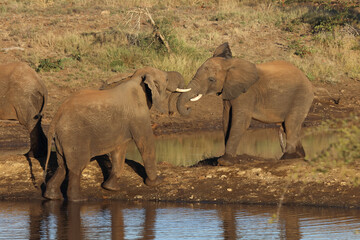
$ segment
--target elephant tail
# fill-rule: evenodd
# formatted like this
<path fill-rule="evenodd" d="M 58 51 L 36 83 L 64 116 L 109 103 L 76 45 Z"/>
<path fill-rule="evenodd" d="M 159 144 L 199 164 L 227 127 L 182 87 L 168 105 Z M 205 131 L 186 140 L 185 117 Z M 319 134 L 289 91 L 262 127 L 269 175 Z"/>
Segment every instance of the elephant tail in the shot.
<path fill-rule="evenodd" d="M 339 96 L 335 97 L 331 95 L 327 89 L 319 87 L 314 87 L 314 89 L 315 99 L 316 99 L 320 100 L 320 96 L 321 96 L 325 95 L 323 94 L 324 92 L 326 96 L 332 101 L 336 104 L 339 104 L 340 100 L 340 97 Z"/>
<path fill-rule="evenodd" d="M 47 149 L 47 155 L 44 170 L 43 176 L 44 178 L 44 183 L 46 182 L 46 178 L 48 165 L 51 153 L 52 140 L 53 140 L 55 133 L 56 119 L 53 119 L 53 120 L 50 125 L 49 128 L 47 136 L 47 142 L 48 140 Z"/>

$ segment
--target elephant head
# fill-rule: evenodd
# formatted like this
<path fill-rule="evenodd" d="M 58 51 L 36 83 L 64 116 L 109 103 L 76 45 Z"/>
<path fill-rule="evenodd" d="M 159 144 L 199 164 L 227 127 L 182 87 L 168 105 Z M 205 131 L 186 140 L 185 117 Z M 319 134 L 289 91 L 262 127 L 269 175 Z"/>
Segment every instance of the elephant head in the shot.
<path fill-rule="evenodd" d="M 104 90 L 113 88 L 130 79 L 136 77 L 141 77 L 145 85 L 145 90 L 147 89 L 149 107 L 153 104 L 160 112 L 165 113 L 165 104 L 168 103 L 168 110 L 169 114 L 174 114 L 174 106 L 178 97 L 180 93 L 190 91 L 190 89 L 185 89 L 185 83 L 184 79 L 180 73 L 175 71 L 163 71 L 155 68 L 149 67 L 145 67 L 135 71 L 133 74 L 129 73 L 123 73 L 116 75 L 104 82 L 100 88 L 100 90 Z M 163 95 L 165 86 L 166 91 L 165 96 Z"/>
<path fill-rule="evenodd" d="M 190 101 L 198 101 L 203 95 L 214 94 L 221 95 L 224 100 L 231 100 L 236 98 L 241 94 L 246 92 L 259 78 L 256 66 L 252 63 L 241 59 L 233 58 L 228 43 L 224 43 L 215 50 L 213 56 L 205 61 L 200 67 L 187 87 L 187 88 L 192 90 L 181 94 L 177 102 L 177 109 L 181 115 L 188 115 L 190 112 L 190 108 L 186 108 L 185 104 Z"/>

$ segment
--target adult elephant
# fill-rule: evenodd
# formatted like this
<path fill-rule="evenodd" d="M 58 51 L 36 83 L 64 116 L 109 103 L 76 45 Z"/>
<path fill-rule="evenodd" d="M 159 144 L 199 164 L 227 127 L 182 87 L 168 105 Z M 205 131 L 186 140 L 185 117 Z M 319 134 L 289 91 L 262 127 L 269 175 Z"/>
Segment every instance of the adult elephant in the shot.
<path fill-rule="evenodd" d="M 40 157 L 46 155 L 47 143 L 46 137 L 42 129 L 41 124 L 42 114 L 46 105 L 48 93 L 45 85 L 34 70 L 26 64 L 21 62 L 17 62 L 0 65 L 0 120 L 18 120 L 20 124 L 26 127 L 30 134 L 30 150 L 26 155 L 33 157 Z"/>
<path fill-rule="evenodd" d="M 112 168 L 109 178 L 102 185 L 106 190 L 119 190 L 118 180 L 124 167 L 126 150 L 128 142 L 133 139 L 141 154 L 147 176 L 144 183 L 150 186 L 158 185 L 160 181 L 157 175 L 154 138 L 151 126 L 149 109 L 153 106 L 164 113 L 164 101 L 167 90 L 174 91 L 168 84 L 167 73 L 151 67 L 146 67 L 136 71 L 130 78 L 115 87 L 104 90 L 84 90 L 70 97 L 60 106 L 49 127 L 48 140 L 48 152 L 45 170 L 46 171 L 50 155 L 51 141 L 54 137 L 57 156 L 58 168 L 46 185 L 45 197 L 49 199 L 62 199 L 60 187 L 65 177 L 67 169 L 69 179 L 67 193 L 68 200 L 73 201 L 83 200 L 80 194 L 80 174 L 93 157 L 110 153 L 112 164 Z"/>
<path fill-rule="evenodd" d="M 304 74 L 304 73 L 290 63 L 282 61 L 276 61 L 259 64 L 254 64 L 244 60 L 236 58 L 232 58 L 232 54 L 228 43 L 224 43 L 215 50 L 214 55 L 203 63 L 187 87 L 193 90 L 180 95 L 177 104 L 178 111 L 183 115 L 188 115 L 191 110 L 184 105 L 189 101 L 198 101 L 203 95 L 212 94 L 217 94 L 222 96 L 223 102 L 223 121 L 225 140 L 225 153 L 218 161 L 220 165 L 230 165 L 234 159 L 241 138 L 246 130 L 250 125 L 251 119 L 255 119 L 267 123 L 281 123 L 281 130 L 280 137 L 286 134 L 286 147 L 282 143 L 283 154 L 281 159 L 304 157 L 305 153 L 300 140 L 300 132 L 302 124 L 308 113 L 314 97 L 313 86 Z"/>
<path fill-rule="evenodd" d="M 186 85 L 183 77 L 179 72 L 175 71 L 165 71 L 166 76 L 168 80 L 168 89 L 175 89 L 178 91 L 170 91 L 168 90 L 166 94 L 168 96 L 166 97 L 168 104 L 168 114 L 170 115 L 174 115 L 176 111 L 176 103 L 179 96 L 181 92 L 185 92 L 189 91 L 188 89 L 184 89 Z M 102 86 L 99 88 L 102 90 L 109 89 L 114 87 L 129 79 L 132 75 L 134 73 L 120 73 L 108 79 L 107 81 L 103 82 Z"/>

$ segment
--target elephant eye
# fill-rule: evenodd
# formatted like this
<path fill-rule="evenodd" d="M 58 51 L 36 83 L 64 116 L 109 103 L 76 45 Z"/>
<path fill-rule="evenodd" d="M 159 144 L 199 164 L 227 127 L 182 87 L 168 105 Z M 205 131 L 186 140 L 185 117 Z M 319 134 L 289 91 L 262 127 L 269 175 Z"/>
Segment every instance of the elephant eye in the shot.
<path fill-rule="evenodd" d="M 155 83 L 155 87 L 156 87 L 158 91 L 160 91 L 160 87 L 159 83 L 155 82 L 154 85 Z"/>
<path fill-rule="evenodd" d="M 208 78 L 209 82 L 213 83 L 217 81 L 216 80 L 214 77 L 210 77 Z"/>

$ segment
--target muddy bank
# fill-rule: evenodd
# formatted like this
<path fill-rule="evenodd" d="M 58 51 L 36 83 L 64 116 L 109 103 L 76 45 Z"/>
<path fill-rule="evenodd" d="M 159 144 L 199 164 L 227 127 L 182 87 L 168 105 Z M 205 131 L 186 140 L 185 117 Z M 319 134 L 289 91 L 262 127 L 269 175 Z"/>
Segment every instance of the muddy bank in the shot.
<path fill-rule="evenodd" d="M 92 161 L 90 165 L 84 170 L 82 180 L 82 193 L 90 200 L 116 199 L 123 200 L 201 202 L 266 204 L 277 204 L 281 201 L 286 204 L 350 207 L 360 207 L 360 187 L 351 183 L 352 178 L 359 177 L 359 166 L 353 166 L 353 171 L 351 176 L 344 174 L 343 169 L 334 169 L 329 173 L 325 174 L 313 173 L 312 167 L 302 159 L 283 161 L 268 159 L 252 158 L 244 155 L 238 165 L 231 167 L 224 167 L 216 166 L 216 160 L 207 162 L 203 165 L 191 167 L 175 167 L 163 162 L 159 164 L 159 173 L 165 178 L 163 183 L 156 187 L 149 187 L 143 184 L 143 167 L 135 162 L 128 160 L 120 184 L 122 190 L 115 192 L 108 191 L 101 188 L 101 184 L 108 175 L 103 162 Z M 0 200 L 42 199 L 43 181 L 43 171 L 38 160 L 32 159 L 27 159 L 22 155 L 4 157 L 0 158 Z"/>

